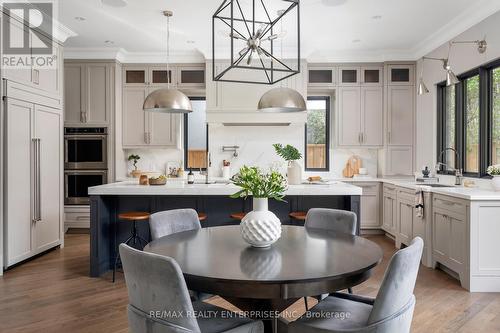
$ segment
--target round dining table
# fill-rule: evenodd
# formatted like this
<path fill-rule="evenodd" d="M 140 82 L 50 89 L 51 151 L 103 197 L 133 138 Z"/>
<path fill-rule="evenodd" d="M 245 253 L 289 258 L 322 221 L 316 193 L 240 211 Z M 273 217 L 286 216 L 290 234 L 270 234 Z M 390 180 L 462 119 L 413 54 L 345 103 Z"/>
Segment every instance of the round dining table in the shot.
<path fill-rule="evenodd" d="M 144 251 L 170 257 L 176 260 L 182 270 L 188 289 L 218 295 L 255 318 L 264 320 L 266 332 L 272 331 L 272 319 L 299 299 L 305 296 L 314 296 L 342 290 L 362 283 L 370 277 L 373 269 L 382 259 L 382 250 L 376 243 L 362 237 L 319 229 L 315 229 L 298 226 L 282 226 L 282 233 L 279 240 L 267 248 L 253 248 L 242 239 L 239 226 L 217 226 L 168 235 L 151 242 L 145 247 Z"/>

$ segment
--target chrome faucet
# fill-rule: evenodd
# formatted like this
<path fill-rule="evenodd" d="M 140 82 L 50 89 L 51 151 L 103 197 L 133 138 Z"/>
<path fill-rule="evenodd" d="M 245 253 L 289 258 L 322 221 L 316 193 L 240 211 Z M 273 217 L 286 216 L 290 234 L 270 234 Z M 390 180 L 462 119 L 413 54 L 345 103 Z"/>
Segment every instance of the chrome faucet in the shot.
<path fill-rule="evenodd" d="M 455 172 L 455 185 L 460 185 L 462 184 L 463 176 L 463 172 L 461 168 L 457 167 L 458 166 L 460 162 L 460 158 L 459 154 L 457 150 L 453 148 L 444 148 L 440 153 L 437 164 L 436 165 L 434 170 L 439 171 L 441 166 L 444 166 L 451 170 Z M 455 155 L 455 168 L 454 168 L 450 166 L 445 163 L 441 162 L 442 160 L 443 154 L 449 150 L 454 151 Z"/>

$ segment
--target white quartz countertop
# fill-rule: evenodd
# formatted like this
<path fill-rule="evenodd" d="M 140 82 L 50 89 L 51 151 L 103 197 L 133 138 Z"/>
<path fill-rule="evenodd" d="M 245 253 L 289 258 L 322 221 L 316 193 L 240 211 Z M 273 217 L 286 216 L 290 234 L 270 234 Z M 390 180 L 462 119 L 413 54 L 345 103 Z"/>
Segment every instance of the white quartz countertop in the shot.
<path fill-rule="evenodd" d="M 426 184 L 416 184 L 416 181 L 411 178 L 356 178 L 352 178 L 348 179 L 342 178 L 341 181 L 356 183 L 367 182 L 377 182 L 384 183 L 415 190 L 418 188 L 424 191 L 439 194 L 446 195 L 472 201 L 500 201 L 500 192 L 497 192 L 491 189 L 475 187 L 456 186 L 452 184 L 444 183 L 438 183 L 444 185 L 448 185 L 451 187 L 436 187 L 426 186 Z"/>
<path fill-rule="evenodd" d="M 238 191 L 239 187 L 232 184 L 222 183 L 205 184 L 201 183 L 189 184 L 183 181 L 175 180 L 168 180 L 166 185 L 139 185 L 137 181 L 128 181 L 113 183 L 88 188 L 89 195 L 230 195 Z M 338 181 L 332 181 L 327 184 L 311 184 L 289 185 L 285 195 L 315 196 L 328 195 L 338 196 L 362 195 L 362 188 L 357 186 Z"/>

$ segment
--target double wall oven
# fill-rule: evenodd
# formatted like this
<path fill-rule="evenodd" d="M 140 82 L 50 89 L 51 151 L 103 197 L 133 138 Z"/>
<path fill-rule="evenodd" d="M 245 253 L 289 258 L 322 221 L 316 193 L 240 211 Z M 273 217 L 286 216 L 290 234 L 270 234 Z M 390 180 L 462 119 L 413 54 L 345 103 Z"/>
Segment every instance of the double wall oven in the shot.
<path fill-rule="evenodd" d="M 107 158 L 107 128 L 65 128 L 64 142 L 65 158 L 64 164 L 65 170 L 65 205 L 89 205 L 88 187 L 100 185 L 107 183 L 108 172 L 107 167 L 108 163 Z"/>

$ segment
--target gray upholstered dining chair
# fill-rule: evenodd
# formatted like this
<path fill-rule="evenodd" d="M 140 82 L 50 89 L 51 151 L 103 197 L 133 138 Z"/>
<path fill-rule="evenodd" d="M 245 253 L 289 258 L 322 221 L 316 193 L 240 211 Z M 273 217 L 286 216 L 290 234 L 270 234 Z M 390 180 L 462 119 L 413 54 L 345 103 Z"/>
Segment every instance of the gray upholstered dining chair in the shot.
<path fill-rule="evenodd" d="M 150 215 L 149 222 L 152 241 L 165 236 L 179 232 L 200 229 L 201 227 L 197 212 L 193 209 L 175 209 L 173 210 L 162 211 Z"/>
<path fill-rule="evenodd" d="M 415 304 L 415 297 L 413 292 L 418 272 L 423 249 L 423 241 L 420 237 L 416 237 L 409 246 L 397 252 L 392 258 L 387 269 L 376 299 L 342 293 L 335 293 L 320 302 L 307 314 L 288 325 L 288 333 L 294 333 L 327 332 L 331 333 L 342 332 L 370 332 L 401 333 L 410 332 L 410 328 Z"/>
<path fill-rule="evenodd" d="M 357 216 L 354 212 L 336 209 L 320 208 L 311 208 L 307 213 L 304 226 L 307 228 L 313 228 L 322 229 L 354 235 L 356 234 L 357 226 Z M 304 297 L 304 299 L 306 310 L 308 310 L 308 306 L 307 297 Z M 325 294 L 318 297 L 318 300 L 325 298 L 329 294 Z M 352 295 L 352 288 L 348 288 L 348 292 Z"/>
<path fill-rule="evenodd" d="M 189 293 L 180 268 L 172 258 L 139 251 L 122 243 L 119 248 L 124 270 L 129 299 L 127 311 L 130 333 L 174 333 L 185 332 L 202 333 L 206 332 L 215 333 L 221 332 L 242 333 L 246 332 L 257 333 L 263 333 L 264 328 L 262 322 L 236 316 L 232 316 L 228 313 L 224 314 L 225 309 L 202 302 L 191 302 Z M 212 317 L 195 318 L 196 313 L 212 314 Z"/>
<path fill-rule="evenodd" d="M 314 228 L 323 229 L 355 235 L 357 228 L 357 216 L 354 212 L 342 210 L 323 208 L 311 208 L 307 213 L 305 223 L 305 228 Z"/>
<path fill-rule="evenodd" d="M 150 215 L 149 221 L 150 227 L 150 231 L 152 240 L 155 240 L 164 236 L 170 235 L 175 233 L 192 230 L 196 230 L 201 228 L 201 226 L 197 212 L 193 209 L 174 209 L 172 210 L 162 211 Z M 212 297 L 213 295 L 196 291 L 190 291 L 191 297 L 195 300 L 203 300 Z"/>

